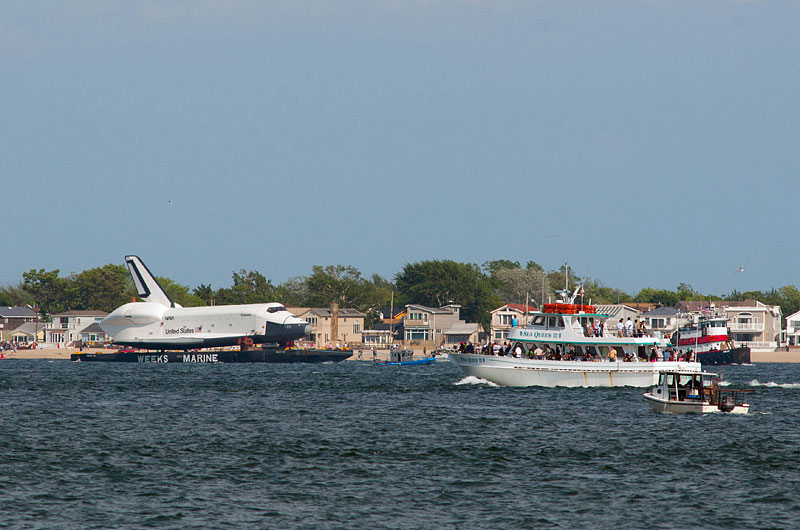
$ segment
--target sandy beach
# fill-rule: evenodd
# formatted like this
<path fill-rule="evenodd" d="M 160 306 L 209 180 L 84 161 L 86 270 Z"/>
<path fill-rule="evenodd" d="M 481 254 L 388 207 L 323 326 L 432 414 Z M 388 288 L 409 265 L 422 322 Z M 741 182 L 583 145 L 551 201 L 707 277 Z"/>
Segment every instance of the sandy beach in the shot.
<path fill-rule="evenodd" d="M 78 348 L 40 348 L 42 349 L 24 350 L 11 351 L 13 350 L 4 351 L 3 354 L 6 359 L 64 359 L 69 360 L 72 353 L 80 351 Z M 88 348 L 82 351 L 89 353 L 106 353 L 116 351 L 111 349 L 92 348 Z"/>

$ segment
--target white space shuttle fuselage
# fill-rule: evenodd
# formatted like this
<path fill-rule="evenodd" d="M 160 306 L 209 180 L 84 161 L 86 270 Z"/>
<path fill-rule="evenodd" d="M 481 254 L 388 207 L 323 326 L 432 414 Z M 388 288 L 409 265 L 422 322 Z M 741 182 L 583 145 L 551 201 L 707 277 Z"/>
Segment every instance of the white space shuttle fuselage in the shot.
<path fill-rule="evenodd" d="M 188 349 L 235 345 L 242 339 L 251 338 L 254 343 L 283 342 L 301 338 L 311 332 L 311 325 L 291 314 L 281 303 L 273 303 L 183 308 L 172 301 L 140 259 L 135 256 L 125 256 L 138 293 L 146 301 L 127 303 L 113 311 L 100 324 L 101 328 L 112 337 L 114 343 L 133 347 L 151 349 Z"/>

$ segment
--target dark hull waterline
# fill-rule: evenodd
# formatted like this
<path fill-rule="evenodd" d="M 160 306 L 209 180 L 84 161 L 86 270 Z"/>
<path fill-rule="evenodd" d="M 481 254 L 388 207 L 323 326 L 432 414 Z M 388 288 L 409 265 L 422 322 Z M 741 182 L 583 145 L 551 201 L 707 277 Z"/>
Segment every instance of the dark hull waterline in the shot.
<path fill-rule="evenodd" d="M 95 353 L 76 353 L 71 355 L 71 360 L 85 362 L 117 362 L 140 363 L 311 363 L 334 362 L 342 361 L 352 356 L 352 350 L 289 349 L 254 349 L 242 351 L 217 351 L 183 352 L 168 351 L 160 352 L 135 352 Z"/>

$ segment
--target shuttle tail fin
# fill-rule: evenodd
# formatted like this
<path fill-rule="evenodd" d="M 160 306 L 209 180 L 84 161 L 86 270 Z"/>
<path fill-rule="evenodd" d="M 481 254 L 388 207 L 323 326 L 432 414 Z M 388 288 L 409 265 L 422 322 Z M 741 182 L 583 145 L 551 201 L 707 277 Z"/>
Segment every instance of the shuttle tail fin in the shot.
<path fill-rule="evenodd" d="M 124 258 L 128 266 L 138 294 L 141 298 L 148 302 L 155 302 L 170 307 L 175 307 L 175 303 L 170 298 L 149 270 L 138 256 L 129 255 Z"/>

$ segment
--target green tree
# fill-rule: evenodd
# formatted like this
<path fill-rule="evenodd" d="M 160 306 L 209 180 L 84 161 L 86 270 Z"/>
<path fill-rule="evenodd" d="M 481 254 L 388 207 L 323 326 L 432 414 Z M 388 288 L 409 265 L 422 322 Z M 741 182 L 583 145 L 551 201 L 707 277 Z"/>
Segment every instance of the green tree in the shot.
<path fill-rule="evenodd" d="M 557 270 L 552 270 L 547 273 L 547 275 L 553 288 L 557 290 L 563 290 L 566 285 L 566 275 L 567 265 L 563 265 Z M 573 291 L 577 284 L 581 282 L 581 278 L 575 272 L 572 268 L 569 268 L 569 290 Z"/>
<path fill-rule="evenodd" d="M 497 272 L 501 270 L 516 269 L 521 269 L 519 261 L 514 261 L 503 259 L 499 260 L 487 261 L 483 264 L 482 268 L 485 273 L 490 277 L 494 278 Z"/>
<path fill-rule="evenodd" d="M 680 283 L 677 288 L 676 291 L 679 300 L 696 300 L 708 298 L 701 295 L 694 290 L 691 285 L 684 283 Z"/>
<path fill-rule="evenodd" d="M 275 299 L 284 303 L 301 307 L 310 306 L 310 292 L 308 286 L 308 278 L 304 276 L 297 276 L 288 279 L 277 286 L 274 293 Z"/>
<path fill-rule="evenodd" d="M 795 285 L 783 286 L 778 290 L 780 298 L 780 304 L 783 316 L 785 317 L 794 313 L 800 310 L 800 291 Z"/>
<path fill-rule="evenodd" d="M 23 273 L 23 287 L 33 298 L 43 314 L 47 316 L 63 311 L 70 307 L 72 293 L 70 287 L 68 280 L 59 276 L 59 270 L 47 271 L 44 269 L 32 269 L 27 272 Z"/>
<path fill-rule="evenodd" d="M 439 307 L 452 303 L 462 305 L 461 315 L 464 320 L 481 323 L 486 330 L 490 321 L 490 311 L 502 304 L 492 288 L 490 279 L 474 264 L 461 263 L 449 260 L 430 260 L 406 265 L 396 277 L 396 283 L 398 290 L 409 303 Z"/>
<path fill-rule="evenodd" d="M 20 282 L 16 285 L 9 285 L 0 289 L 0 306 L 24 306 L 28 305 L 33 306 L 36 304 L 33 296 L 30 292 L 26 291 L 22 282 Z"/>
<path fill-rule="evenodd" d="M 529 260 L 526 265 L 526 269 L 533 270 L 537 270 L 543 272 L 544 272 L 544 268 L 536 262 L 532 260 Z"/>
<path fill-rule="evenodd" d="M 650 287 L 641 289 L 634 298 L 634 302 L 659 304 L 670 307 L 674 307 L 681 299 L 676 291 L 654 289 Z"/>
<path fill-rule="evenodd" d="M 157 277 L 157 280 L 161 286 L 173 302 L 185 307 L 193 307 L 205 305 L 204 300 L 192 292 L 189 287 L 180 284 L 168 278 L 162 277 Z"/>
<path fill-rule="evenodd" d="M 228 289 L 219 289 L 217 292 L 218 304 L 239 304 L 262 303 L 273 301 L 274 293 L 274 288 L 270 281 L 265 278 L 262 274 L 256 271 L 249 271 L 242 269 L 238 272 L 233 272 L 233 286 Z"/>
<path fill-rule="evenodd" d="M 588 278 L 583 279 L 585 292 L 584 299 L 594 304 L 614 304 L 634 301 L 630 295 L 619 289 L 605 286 L 595 280 Z"/>
<path fill-rule="evenodd" d="M 76 293 L 75 301 L 77 305 L 73 308 L 100 310 L 110 312 L 121 305 L 131 300 L 136 295 L 133 284 L 126 266 L 109 264 L 104 266 L 86 270 L 74 276 L 74 285 Z"/>
<path fill-rule="evenodd" d="M 196 287 L 192 291 L 195 296 L 202 300 L 203 305 L 212 305 L 214 304 L 216 292 L 212 288 L 210 284 L 201 284 Z"/>
<path fill-rule="evenodd" d="M 327 307 L 333 302 L 337 302 L 341 308 L 348 307 L 361 309 L 369 304 L 368 286 L 366 281 L 361 277 L 361 273 L 355 267 L 340 265 L 330 265 L 323 267 L 315 264 L 312 268 L 312 273 L 307 280 L 307 286 L 311 305 L 319 307 Z"/>
<path fill-rule="evenodd" d="M 494 281 L 496 291 L 501 300 L 506 303 L 523 303 L 527 302 L 542 304 L 553 294 L 548 277 L 541 269 L 503 268 L 495 272 Z"/>

